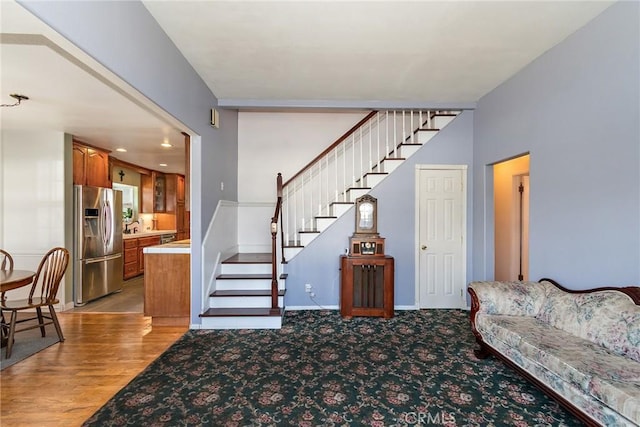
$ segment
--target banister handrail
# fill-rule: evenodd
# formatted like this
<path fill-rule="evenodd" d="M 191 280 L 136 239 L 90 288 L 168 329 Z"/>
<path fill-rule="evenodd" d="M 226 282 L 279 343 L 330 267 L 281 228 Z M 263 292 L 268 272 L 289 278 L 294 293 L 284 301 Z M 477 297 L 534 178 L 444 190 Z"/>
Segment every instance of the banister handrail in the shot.
<path fill-rule="evenodd" d="M 318 161 L 349 137 L 365 123 L 378 113 L 376 110 L 372 111 L 355 125 L 317 156 L 284 183 L 283 187 L 286 186 L 294 180 L 301 175 L 311 167 Z"/>
<path fill-rule="evenodd" d="M 278 287 L 277 264 L 277 247 L 276 240 L 278 232 L 278 220 L 281 216 L 282 194 L 282 190 L 283 186 L 281 173 L 278 173 L 277 178 L 277 198 L 274 215 L 271 219 L 272 251 L 272 271 L 271 294 L 271 311 L 279 310 L 278 303 Z M 284 260 L 284 251 L 283 253 L 283 262 Z"/>

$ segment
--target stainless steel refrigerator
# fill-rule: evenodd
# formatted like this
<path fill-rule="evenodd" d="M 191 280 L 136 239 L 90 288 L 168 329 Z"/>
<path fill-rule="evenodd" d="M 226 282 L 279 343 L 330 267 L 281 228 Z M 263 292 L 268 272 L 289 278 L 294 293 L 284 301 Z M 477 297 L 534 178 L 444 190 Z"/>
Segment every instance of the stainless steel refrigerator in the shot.
<path fill-rule="evenodd" d="M 75 185 L 74 192 L 74 304 L 79 307 L 90 301 L 111 293 L 122 290 L 123 270 L 122 217 L 122 192 L 106 188 Z"/>

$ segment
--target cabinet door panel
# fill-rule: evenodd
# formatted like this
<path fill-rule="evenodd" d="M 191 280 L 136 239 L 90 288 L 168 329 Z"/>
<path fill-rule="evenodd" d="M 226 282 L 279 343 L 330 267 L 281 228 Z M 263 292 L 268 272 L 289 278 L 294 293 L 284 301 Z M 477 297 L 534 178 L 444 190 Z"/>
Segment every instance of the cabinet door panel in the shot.
<path fill-rule="evenodd" d="M 73 151 L 73 185 L 85 185 L 86 183 L 85 177 L 86 175 L 87 152 L 86 148 L 76 144 L 73 144 L 72 153 Z"/>
<path fill-rule="evenodd" d="M 108 153 L 90 148 L 87 148 L 87 155 L 86 178 L 86 184 L 90 186 L 107 187 L 111 187 L 111 183 L 109 181 L 109 173 L 108 166 L 109 164 Z"/>

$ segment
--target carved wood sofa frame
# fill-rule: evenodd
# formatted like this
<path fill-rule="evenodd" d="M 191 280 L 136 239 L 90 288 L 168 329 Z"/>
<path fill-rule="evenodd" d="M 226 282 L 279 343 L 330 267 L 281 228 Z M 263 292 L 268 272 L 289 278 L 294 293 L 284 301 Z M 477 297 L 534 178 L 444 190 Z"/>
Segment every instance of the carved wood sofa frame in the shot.
<path fill-rule="evenodd" d="M 475 356 L 479 359 L 484 359 L 491 355 L 497 358 L 514 370 L 549 396 L 554 399 L 586 425 L 595 427 L 601 425 L 596 423 L 569 401 L 545 384 L 511 361 L 500 352 L 484 342 L 480 333 L 477 329 L 475 323 L 476 315 L 480 308 L 479 300 L 474 290 L 468 287 L 468 291 L 471 296 L 471 313 L 470 315 L 472 331 L 479 346 L 474 352 Z M 610 290 L 618 291 L 630 296 L 636 305 L 640 305 L 640 287 L 602 287 L 584 290 L 571 290 L 562 286 L 554 280 L 547 278 L 541 278 L 539 282 L 546 281 L 551 283 L 563 291 L 569 293 L 579 294 Z"/>

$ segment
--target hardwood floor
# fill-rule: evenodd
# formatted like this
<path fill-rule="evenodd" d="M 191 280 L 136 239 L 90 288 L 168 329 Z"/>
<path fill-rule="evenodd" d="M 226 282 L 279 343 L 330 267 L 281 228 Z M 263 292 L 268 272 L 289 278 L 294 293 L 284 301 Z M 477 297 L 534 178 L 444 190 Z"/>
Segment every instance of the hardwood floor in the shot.
<path fill-rule="evenodd" d="M 150 318 L 146 318 L 139 314 L 107 314 L 63 312 L 58 315 L 66 341 L 54 345 L 0 372 L 0 426 L 79 426 L 184 333 L 188 329 L 184 327 L 152 327 Z M 47 333 L 55 333 L 52 329 Z"/>
<path fill-rule="evenodd" d="M 81 312 L 104 313 L 142 313 L 144 308 L 144 276 L 140 276 L 127 280 L 123 282 L 123 291 L 111 294 L 90 302 L 83 306 L 74 308 L 65 312 Z"/>

